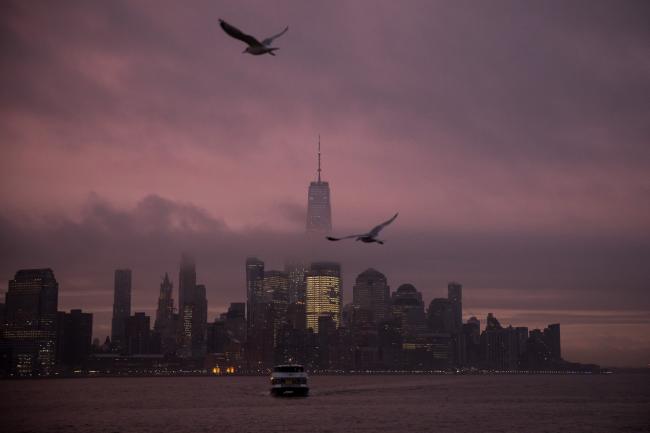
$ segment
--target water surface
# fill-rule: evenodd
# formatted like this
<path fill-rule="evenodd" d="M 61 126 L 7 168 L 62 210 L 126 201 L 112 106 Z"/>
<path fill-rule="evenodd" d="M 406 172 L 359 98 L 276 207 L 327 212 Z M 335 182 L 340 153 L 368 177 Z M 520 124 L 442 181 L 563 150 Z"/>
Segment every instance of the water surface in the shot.
<path fill-rule="evenodd" d="M 261 377 L 107 378 L 1 381 L 0 418 L 4 432 L 250 432 L 525 432 L 533 433 L 578 432 L 650 432 L 650 375 L 615 374 L 590 376 L 323 376 L 310 378 L 312 392 L 309 398 L 274 398 L 268 395 L 268 379 Z"/>

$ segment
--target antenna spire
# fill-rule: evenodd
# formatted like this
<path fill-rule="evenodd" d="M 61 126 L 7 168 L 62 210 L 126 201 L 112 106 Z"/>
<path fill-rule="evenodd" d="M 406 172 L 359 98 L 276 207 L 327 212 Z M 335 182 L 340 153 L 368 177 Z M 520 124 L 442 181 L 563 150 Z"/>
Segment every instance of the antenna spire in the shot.
<path fill-rule="evenodd" d="M 320 141 L 320 134 L 318 134 L 318 177 L 318 183 L 321 183 L 321 160 Z"/>

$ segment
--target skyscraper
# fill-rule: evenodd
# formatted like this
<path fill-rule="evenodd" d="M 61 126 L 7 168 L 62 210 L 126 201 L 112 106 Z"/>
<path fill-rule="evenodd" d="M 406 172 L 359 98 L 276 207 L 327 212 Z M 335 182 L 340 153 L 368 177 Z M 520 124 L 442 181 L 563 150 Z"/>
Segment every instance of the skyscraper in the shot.
<path fill-rule="evenodd" d="M 560 324 L 551 324 L 543 330 L 543 337 L 546 344 L 550 352 L 551 357 L 551 361 L 558 362 L 562 360 L 561 354 L 560 331 Z"/>
<path fill-rule="evenodd" d="M 269 324 L 272 329 L 274 346 L 277 345 L 279 332 L 286 323 L 287 317 L 287 312 L 289 301 L 289 283 L 287 273 L 280 271 L 270 270 L 264 272 L 264 294 L 265 302 L 270 303 L 270 322 Z"/>
<path fill-rule="evenodd" d="M 155 330 L 160 332 L 169 327 L 169 323 L 173 320 L 173 299 L 172 297 L 173 285 L 169 278 L 166 272 L 160 287 L 159 298 L 154 327 Z"/>
<path fill-rule="evenodd" d="M 375 269 L 369 268 L 357 276 L 355 284 L 353 287 L 353 303 L 354 307 L 363 317 L 367 316 L 370 323 L 377 324 L 384 320 L 387 316 L 390 300 L 390 290 L 385 275 Z"/>
<path fill-rule="evenodd" d="M 462 285 L 457 282 L 449 282 L 448 285 L 448 299 L 450 302 L 452 310 L 452 328 L 451 333 L 456 334 L 460 334 L 462 329 Z"/>
<path fill-rule="evenodd" d="M 143 312 L 136 312 L 134 315 L 129 317 L 126 322 L 126 343 L 127 353 L 131 355 L 136 355 L 149 354 L 150 352 L 151 333 L 150 326 L 150 317 Z"/>
<path fill-rule="evenodd" d="M 232 337 L 242 343 L 246 340 L 246 330 L 245 308 L 246 304 L 242 302 L 231 303 L 225 315 L 225 328 Z"/>
<path fill-rule="evenodd" d="M 67 313 L 60 312 L 60 317 L 63 322 L 58 325 L 62 331 L 59 337 L 62 341 L 57 343 L 62 349 L 62 362 L 69 367 L 76 367 L 81 365 L 91 354 L 92 327 L 93 317 L 92 313 L 85 313 L 78 309 L 74 309 Z"/>
<path fill-rule="evenodd" d="M 246 279 L 247 303 L 247 360 L 249 369 L 253 370 L 266 368 L 272 364 L 273 360 L 273 332 L 270 324 L 271 318 L 270 303 L 265 301 L 264 288 L 264 262 L 255 257 L 248 257 L 245 265 Z"/>
<path fill-rule="evenodd" d="M 435 298 L 430 302 L 427 314 L 427 318 L 429 329 L 435 333 L 446 333 L 452 335 L 454 328 L 454 313 L 453 304 L 448 298 Z"/>
<path fill-rule="evenodd" d="M 285 264 L 284 270 L 287 275 L 289 283 L 289 303 L 299 303 L 304 304 L 305 300 L 306 281 L 305 278 L 309 268 L 306 263 L 298 262 L 289 262 Z"/>
<path fill-rule="evenodd" d="M 264 290 L 263 286 L 264 278 L 264 262 L 255 257 L 248 257 L 245 264 L 246 280 L 247 306 L 247 321 L 249 327 L 253 325 L 255 314 L 255 304 L 263 302 L 263 294 Z"/>
<path fill-rule="evenodd" d="M 411 284 L 401 284 L 392 295 L 391 304 L 391 313 L 399 328 L 400 332 L 405 339 L 413 339 L 426 328 L 426 323 L 424 311 L 424 304 L 422 298 L 422 294 Z"/>
<path fill-rule="evenodd" d="M 160 290 L 154 326 L 154 330 L 160 343 L 160 349 L 163 354 L 173 353 L 175 349 L 175 343 L 176 337 L 175 332 L 176 330 L 174 318 L 174 310 L 172 294 L 173 292 L 173 285 L 166 272 L 163 280 L 160 285 Z"/>
<path fill-rule="evenodd" d="M 16 272 L 14 279 L 9 281 L 5 305 L 5 322 L 0 337 L 4 340 L 2 344 L 8 347 L 11 357 L 9 367 L 12 373 L 19 375 L 47 375 L 53 373 L 56 360 L 57 313 L 58 301 L 58 283 L 51 269 L 27 269 Z"/>
<path fill-rule="evenodd" d="M 126 349 L 125 331 L 127 320 L 131 313 L 131 301 L 132 279 L 132 274 L 130 269 L 117 269 L 114 275 L 114 298 L 112 322 L 111 339 L 113 343 L 118 350 L 122 350 Z"/>
<path fill-rule="evenodd" d="M 193 303 L 192 339 L 192 357 L 197 358 L 205 355 L 206 351 L 207 325 L 207 318 L 208 310 L 206 288 L 203 284 L 196 285 Z"/>
<path fill-rule="evenodd" d="M 318 152 L 318 174 L 317 181 L 310 183 L 308 194 L 308 203 L 306 228 L 308 233 L 328 233 L 332 230 L 332 226 L 329 183 L 321 180 L 321 164 L 320 141 L 319 135 Z"/>
<path fill-rule="evenodd" d="M 179 273 L 179 306 L 180 346 L 179 355 L 184 358 L 196 358 L 204 355 L 206 351 L 207 306 L 206 289 L 204 285 L 197 285 L 196 267 L 193 258 L 186 254 L 182 254 Z"/>
<path fill-rule="evenodd" d="M 192 257 L 187 254 L 182 254 L 179 274 L 179 312 L 182 312 L 185 304 L 192 301 L 197 279 L 195 263 Z"/>
<path fill-rule="evenodd" d="M 313 329 L 314 333 L 319 333 L 319 317 L 324 315 L 331 316 L 336 327 L 339 327 L 341 322 L 342 298 L 342 285 L 340 264 L 331 262 L 317 262 L 311 264 L 310 270 L 307 275 L 306 300 L 306 305 L 307 327 Z"/>

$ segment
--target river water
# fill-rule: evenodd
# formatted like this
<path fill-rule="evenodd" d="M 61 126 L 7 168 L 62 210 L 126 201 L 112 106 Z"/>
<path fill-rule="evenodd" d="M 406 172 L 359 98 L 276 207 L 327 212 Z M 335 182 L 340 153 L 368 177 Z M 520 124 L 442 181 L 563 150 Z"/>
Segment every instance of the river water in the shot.
<path fill-rule="evenodd" d="M 261 377 L 197 377 L 64 379 L 9 381 L 0 381 L 0 431 L 7 432 L 212 432 L 513 432 L 543 433 L 570 432 L 650 432 L 650 374 L 614 374 L 610 375 L 450 376 L 320 376 L 310 378 L 311 394 L 308 398 L 275 398 L 268 395 L 268 379 Z"/>

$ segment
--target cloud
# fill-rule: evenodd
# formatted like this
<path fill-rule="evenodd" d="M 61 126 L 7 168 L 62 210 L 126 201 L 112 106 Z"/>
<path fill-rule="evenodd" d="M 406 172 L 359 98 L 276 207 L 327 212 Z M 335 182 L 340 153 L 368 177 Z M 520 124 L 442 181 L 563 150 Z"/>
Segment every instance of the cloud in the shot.
<path fill-rule="evenodd" d="M 273 267 L 281 267 L 285 256 L 334 259 L 343 262 L 347 294 L 357 273 L 372 265 L 386 273 L 393 287 L 410 280 L 429 297 L 441 296 L 448 279 L 461 279 L 475 308 L 601 309 L 649 309 L 646 299 L 650 200 L 650 146 L 648 31 L 646 2 L 524 4 L 515 1 L 496 4 L 375 2 L 371 11 L 362 2 L 278 3 L 273 9 L 209 1 L 183 2 L 3 2 L 0 18 L 0 78 L 4 84 L 0 100 L 0 193 L 2 197 L 0 271 L 5 282 L 21 267 L 54 266 L 64 293 L 93 292 L 83 303 L 90 308 L 111 306 L 112 269 L 127 265 L 134 269 L 137 305 L 153 305 L 161 273 L 176 273 L 180 251 L 193 250 L 213 307 L 243 298 L 243 261 L 247 255 L 259 255 Z M 335 231 L 364 230 L 398 211 L 401 217 L 391 230 L 386 249 L 312 244 L 302 238 L 306 188 L 315 175 L 316 134 L 322 133 L 324 178 L 331 184 Z M 240 43 L 225 36 L 216 23 L 220 16 L 261 37 L 289 25 L 276 58 L 240 55 Z"/>
<path fill-rule="evenodd" d="M 95 193 L 88 197 L 80 220 L 71 220 L 61 215 L 44 218 L 15 220 L 5 216 L 0 218 L 0 237 L 5 246 L 0 254 L 0 272 L 4 286 L 18 268 L 52 267 L 60 283 L 60 309 L 81 308 L 96 313 L 96 332 L 107 329 L 112 303 L 113 269 L 131 267 L 134 277 L 133 305 L 135 310 L 154 311 L 161 277 L 167 271 L 175 281 L 181 252 L 190 252 L 196 257 L 199 282 L 206 284 L 211 315 L 215 316 L 231 302 L 243 301 L 245 297 L 244 263 L 247 256 L 257 256 L 265 261 L 268 269 L 281 269 L 286 259 L 336 260 L 342 263 L 345 301 L 350 302 L 355 276 L 368 267 L 373 267 L 385 273 L 393 290 L 403 283 L 410 282 L 423 292 L 426 302 L 435 297 L 446 296 L 446 281 L 459 280 L 464 284 L 465 316 L 478 314 L 481 319 L 489 310 L 515 325 L 541 326 L 557 321 L 568 325 L 648 325 L 647 271 L 644 265 L 650 257 L 650 241 L 638 239 L 559 237 L 467 232 L 447 233 L 410 232 L 405 220 L 386 231 L 387 244 L 383 247 L 358 243 L 336 244 L 294 232 L 276 231 L 263 227 L 233 230 L 208 212 L 188 202 L 177 202 L 151 193 L 130 208 L 119 207 Z M 288 207 L 297 213 L 295 206 Z"/>

